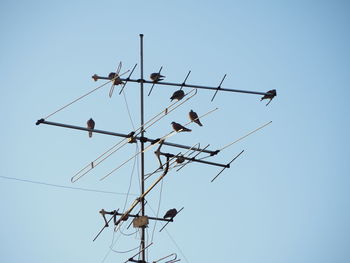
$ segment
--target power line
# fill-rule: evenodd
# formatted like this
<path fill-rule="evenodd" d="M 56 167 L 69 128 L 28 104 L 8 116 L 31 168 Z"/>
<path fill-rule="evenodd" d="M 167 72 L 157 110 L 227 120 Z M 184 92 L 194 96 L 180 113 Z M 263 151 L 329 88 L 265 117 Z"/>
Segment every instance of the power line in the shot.
<path fill-rule="evenodd" d="M 84 191 L 100 193 L 118 195 L 129 195 L 126 193 L 123 193 L 108 191 L 93 189 L 83 188 L 66 186 L 62 185 L 48 183 L 37 181 L 30 180 L 17 178 L 14 177 L 0 176 L 0 178 L 10 180 L 19 181 L 29 183 L 42 185 L 54 187 L 58 188 L 62 188 L 67 189 Z M 130 195 L 134 195 L 137 196 L 134 194 L 128 194 Z"/>

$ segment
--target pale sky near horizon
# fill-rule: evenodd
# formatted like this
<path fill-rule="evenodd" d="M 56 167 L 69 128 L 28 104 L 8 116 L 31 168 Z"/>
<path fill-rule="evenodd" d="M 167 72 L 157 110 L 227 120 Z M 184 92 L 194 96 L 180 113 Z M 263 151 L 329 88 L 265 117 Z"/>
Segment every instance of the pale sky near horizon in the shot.
<path fill-rule="evenodd" d="M 146 254 L 149 263 L 175 252 L 182 262 L 297 263 L 346 263 L 350 261 L 350 210 L 349 113 L 350 51 L 349 24 L 350 1 L 118 1 L 4 1 L 0 2 L 0 52 L 2 130 L 1 142 L 0 195 L 1 222 L 0 233 L 0 262 L 53 262 L 124 262 L 134 254 L 139 244 L 139 233 L 132 228 L 113 233 L 112 227 L 107 228 L 96 241 L 91 241 L 104 224 L 99 209 L 111 210 L 128 208 L 139 192 L 139 166 L 132 161 L 103 181 L 98 180 L 135 153 L 137 146 L 128 144 L 74 184 L 69 180 L 74 174 L 121 139 L 95 133 L 90 140 L 86 132 L 44 125 L 35 126 L 35 122 L 103 83 L 92 81 L 92 74 L 107 75 L 123 62 L 122 73 L 138 64 L 133 76 L 139 79 L 139 34 L 144 33 L 145 78 L 162 66 L 166 81 L 181 83 L 190 69 L 191 74 L 187 82 L 198 85 L 217 86 L 223 76 L 228 74 L 221 87 L 264 92 L 276 88 L 278 96 L 266 107 L 257 95 L 219 92 L 214 101 L 210 102 L 213 92 L 201 90 L 190 100 L 146 131 L 147 138 L 158 138 L 171 131 L 171 121 L 186 123 L 190 108 L 201 114 L 219 108 L 202 119 L 203 127 L 191 124 L 192 133 L 180 133 L 169 138 L 169 142 L 190 145 L 199 144 L 216 150 L 271 120 L 270 125 L 207 160 L 226 164 L 241 151 L 246 151 L 211 184 L 210 180 L 221 170 L 216 167 L 192 163 L 177 173 L 174 169 L 148 196 L 147 215 L 162 216 L 170 208 L 185 209 L 160 234 L 161 223 L 148 225 L 147 242 L 154 242 Z M 97 129 L 128 133 L 140 125 L 138 83 L 128 83 L 123 97 L 116 88 L 112 98 L 107 97 L 110 84 L 46 120 L 81 126 L 91 117 L 95 120 Z M 176 88 L 156 85 L 150 97 L 145 97 L 145 120 L 149 119 L 170 104 L 169 98 Z M 157 169 L 158 163 L 151 148 L 146 154 L 146 173 Z M 164 151 L 177 154 L 179 149 L 164 146 Z M 156 174 L 145 182 L 148 187 L 156 178 Z M 103 192 L 83 191 L 79 188 L 99 190 Z M 145 85 L 145 95 L 151 86 Z M 131 122 L 126 106 L 130 108 Z"/>

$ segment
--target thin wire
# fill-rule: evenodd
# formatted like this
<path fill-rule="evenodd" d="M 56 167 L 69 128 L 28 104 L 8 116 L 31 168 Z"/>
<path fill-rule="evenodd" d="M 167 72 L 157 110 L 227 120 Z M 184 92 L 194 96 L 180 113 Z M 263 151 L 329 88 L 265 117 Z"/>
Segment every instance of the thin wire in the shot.
<path fill-rule="evenodd" d="M 177 248 L 182 256 L 183 256 L 186 262 L 189 263 L 188 259 L 187 258 L 184 254 L 180 247 L 179 246 L 171 235 L 167 230 L 166 228 L 165 230 L 168 236 Z M 153 213 L 154 215 L 155 213 L 153 209 L 150 205 L 150 204 L 147 203 L 147 204 Z"/>
<path fill-rule="evenodd" d="M 11 180 L 19 181 L 29 183 L 42 185 L 60 188 L 75 190 L 87 191 L 92 192 L 103 193 L 107 194 L 122 195 L 129 195 L 138 196 L 135 194 L 125 193 L 121 193 L 109 191 L 100 190 L 84 188 L 74 187 L 67 186 L 54 184 L 37 181 L 30 180 L 17 178 L 14 177 L 0 176 L 0 178 Z"/>
<path fill-rule="evenodd" d="M 128 113 L 129 119 L 133 128 L 133 130 L 135 130 L 135 126 L 132 118 L 130 110 L 127 99 L 126 100 L 126 96 L 124 90 L 123 91 L 123 95 L 126 107 Z M 140 175 L 139 168 L 139 156 L 135 156 L 135 160 L 137 160 L 138 164 L 137 168 L 138 172 L 138 175 Z M 136 144 L 136 149 L 137 153 L 139 150 L 139 146 L 137 142 Z M 141 185 L 140 176 L 138 176 L 139 182 L 139 186 L 141 190 Z M 125 207 L 124 208 L 125 210 Z"/>
<path fill-rule="evenodd" d="M 116 253 L 127 253 L 135 250 L 139 248 L 139 246 L 136 246 L 138 247 L 125 251 L 118 251 L 111 248 L 111 252 L 112 251 Z"/>
<path fill-rule="evenodd" d="M 106 254 L 102 261 L 102 263 L 104 262 L 110 253 L 111 251 L 119 253 L 117 252 L 119 251 L 114 250 L 113 247 L 116 243 L 120 237 L 120 234 L 115 241 L 115 234 L 119 229 L 119 232 L 121 235 L 128 236 L 134 235 L 137 231 L 133 233 L 129 234 L 125 234 L 121 229 L 120 224 L 117 229 L 114 231 L 113 232 L 111 244 L 110 243 L 109 249 Z M 136 158 L 135 158 L 131 174 L 130 178 L 128 192 L 125 201 L 123 211 L 124 211 L 126 206 L 132 183 L 132 179 L 134 174 L 135 168 Z M 138 148 L 136 144 L 136 151 L 138 151 Z M 135 250 L 133 249 L 129 251 L 128 252 Z M 121 251 L 120 253 L 122 253 Z"/>
<path fill-rule="evenodd" d="M 146 240 L 149 240 L 149 231 L 147 227 L 146 230 Z M 148 263 L 148 253 L 149 255 L 148 250 L 145 251 L 146 256 L 146 260 Z"/>
<path fill-rule="evenodd" d="M 132 169 L 130 177 L 129 185 L 128 190 L 128 195 L 129 193 L 131 188 L 132 182 L 133 177 L 135 169 L 135 166 L 137 159 L 135 158 Z M 116 231 L 113 231 L 113 235 L 110 247 L 110 250 L 108 254 L 109 254 L 111 250 L 115 252 L 118 252 L 112 248 L 116 243 L 120 236 L 114 241 Z M 125 236 L 131 236 L 138 232 L 137 231 L 129 234 L 124 233 L 121 228 L 122 227 L 119 227 L 115 230 L 119 231 L 119 233 Z M 127 194 L 124 204 L 123 211 L 125 211 L 126 204 L 127 204 L 129 194 L 128 196 Z M 136 146 L 136 151 L 138 151 L 138 149 Z M 131 251 L 135 249 L 130 250 Z M 120 253 L 122 253 L 121 251 Z"/>
<path fill-rule="evenodd" d="M 101 262 L 101 263 L 105 262 L 105 261 L 110 253 L 111 253 L 112 249 L 111 251 L 112 246 L 110 246 L 102 261 Z M 113 231 L 112 243 L 114 242 L 115 236 L 115 232 L 117 231 Z M 120 235 L 116 238 L 115 242 L 117 242 L 121 235 Z M 123 223 L 122 221 L 121 224 L 120 223 L 117 227 L 117 230 Z"/>
<path fill-rule="evenodd" d="M 135 158 L 133 165 L 131 174 L 129 183 L 128 192 L 127 192 L 129 195 L 131 187 L 132 183 L 132 181 L 135 169 L 135 166 L 137 159 Z M 124 212 L 125 210 L 128 199 L 128 196 L 127 194 L 123 209 Z M 138 151 L 137 146 L 135 150 L 136 151 Z"/>
<path fill-rule="evenodd" d="M 130 236 L 135 235 L 138 231 L 137 229 L 136 231 L 129 234 L 125 233 L 120 229 L 119 228 L 119 232 L 124 236 Z"/>
<path fill-rule="evenodd" d="M 46 119 L 57 113 L 62 110 L 74 103 L 83 98 L 89 95 L 95 91 L 101 88 L 106 85 L 112 81 L 114 80 L 110 80 L 101 85 L 89 92 L 83 95 L 76 99 L 64 106 L 60 108 L 54 112 L 45 117 L 44 119 Z"/>
<path fill-rule="evenodd" d="M 172 241 L 177 248 L 180 252 L 181 254 L 184 258 L 187 263 L 189 263 L 188 259 L 187 258 L 184 254 L 183 252 L 176 242 L 167 229 L 165 229 L 166 232 L 168 236 Z"/>
<path fill-rule="evenodd" d="M 160 208 L 162 195 L 163 183 L 163 179 L 161 182 L 159 197 L 159 200 L 158 205 L 156 217 L 158 218 Z M 158 220 L 155 220 L 155 221 L 152 233 L 151 242 L 152 243 L 153 241 L 155 229 L 157 224 Z"/>
<path fill-rule="evenodd" d="M 129 118 L 133 128 L 133 130 L 135 130 L 135 126 L 133 121 L 132 118 L 130 110 L 128 104 L 124 90 L 123 93 L 122 91 L 125 103 Z"/>
<path fill-rule="evenodd" d="M 128 113 L 129 119 L 133 128 L 133 130 L 135 130 L 135 126 L 132 118 L 130 110 L 127 99 L 126 100 L 126 96 L 124 90 L 122 91 L 126 107 Z M 137 142 L 136 144 L 136 149 L 137 153 L 139 150 L 139 146 Z M 139 181 L 139 186 L 141 190 L 141 183 L 139 175 L 138 177 Z M 139 156 L 136 156 L 135 160 L 137 160 L 139 166 Z M 139 174 L 139 167 L 137 167 L 138 171 L 138 176 Z M 125 210 L 125 207 L 124 208 Z"/>
<path fill-rule="evenodd" d="M 134 176 L 135 166 L 137 165 L 135 165 L 137 161 L 137 158 L 135 158 L 134 161 L 131 174 L 129 184 L 128 193 L 129 193 L 131 188 L 132 182 L 132 180 Z M 134 232 L 129 234 L 124 233 L 121 228 L 119 228 L 119 232 L 123 235 L 125 236 L 129 236 L 133 235 L 137 233 L 137 231 Z M 124 204 L 123 210 L 124 212 L 127 204 L 128 199 L 128 195 L 127 194 Z M 138 151 L 138 147 L 136 147 L 135 149 L 136 153 Z"/>

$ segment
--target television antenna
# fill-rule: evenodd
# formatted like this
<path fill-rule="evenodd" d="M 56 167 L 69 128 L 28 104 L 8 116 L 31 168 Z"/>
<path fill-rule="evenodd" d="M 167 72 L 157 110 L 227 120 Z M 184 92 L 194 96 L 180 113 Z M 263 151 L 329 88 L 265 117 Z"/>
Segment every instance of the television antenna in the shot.
<path fill-rule="evenodd" d="M 238 154 L 228 163 L 224 164 L 205 160 L 218 154 L 231 145 L 263 128 L 272 122 L 269 122 L 263 125 L 234 141 L 219 149 L 213 150 L 209 149 L 210 144 L 201 148 L 199 143 L 192 145 L 185 145 L 169 142 L 168 138 L 180 132 L 191 131 L 186 126 L 193 123 L 201 125 L 199 120 L 218 109 L 216 108 L 200 116 L 190 112 L 190 121 L 184 125 L 173 122 L 173 130 L 160 138 L 149 138 L 145 137 L 145 131 L 150 127 L 195 96 L 198 89 L 204 89 L 214 91 L 211 101 L 214 100 L 218 92 L 241 93 L 257 95 L 262 95 L 261 100 L 269 100 L 266 107 L 277 94 L 276 90 L 270 90 L 266 92 L 262 92 L 242 90 L 223 88 L 222 85 L 226 77 L 226 73 L 216 87 L 188 84 L 187 81 L 191 71 L 188 72 L 183 82 L 178 83 L 166 82 L 161 72 L 163 67 L 150 75 L 151 80 L 145 80 L 144 75 L 143 34 L 140 34 L 140 78 L 130 78 L 137 66 L 137 63 L 132 69 L 120 74 L 122 66 L 122 62 L 120 62 L 116 70 L 107 76 L 100 76 L 95 73 L 92 77 L 94 81 L 103 80 L 108 80 L 106 82 L 84 95 L 76 99 L 47 116 L 37 121 L 36 125 L 44 124 L 101 134 L 124 138 L 123 139 L 80 170 L 71 178 L 72 183 L 76 182 L 115 152 L 130 143 L 140 143 L 140 151 L 130 158 L 121 163 L 119 166 L 100 179 L 102 180 L 109 176 L 135 157 L 140 155 L 141 163 L 141 193 L 128 208 L 124 211 L 119 212 L 119 209 L 111 211 L 106 211 L 102 208 L 99 212 L 103 218 L 105 224 L 92 241 L 95 241 L 104 230 L 113 221 L 114 228 L 118 228 L 123 221 L 133 218 L 132 223 L 134 227 L 141 229 L 140 248 L 138 252 L 124 262 L 147 263 L 145 252 L 153 243 L 146 245 L 145 229 L 151 220 L 156 221 L 162 221 L 166 223 L 160 230 L 161 232 L 167 224 L 174 221 L 174 219 L 184 208 L 179 209 L 173 208 L 167 211 L 164 218 L 147 216 L 145 206 L 146 202 L 145 198 L 159 182 L 161 182 L 171 169 L 180 170 L 190 163 L 196 163 L 220 167 L 221 169 L 217 175 L 212 178 L 211 182 L 217 179 L 220 174 L 232 164 L 244 151 L 244 149 Z M 119 94 L 121 94 L 128 82 L 140 84 L 140 127 L 128 134 L 113 132 L 104 130 L 94 129 L 94 125 L 89 124 L 88 127 L 84 127 L 61 123 L 47 121 L 48 118 L 88 95 L 110 83 L 109 97 L 112 97 L 116 85 L 121 87 Z M 149 96 L 156 85 L 170 87 L 180 87 L 173 95 L 171 104 L 145 123 L 144 116 L 144 87 L 146 83 L 152 85 L 147 95 Z M 159 168 L 150 174 L 145 175 L 145 152 L 158 147 L 154 152 L 159 163 Z M 151 262 L 172 263 L 180 261 L 175 253 L 174 253 L 155 260 Z M 163 152 L 161 148 L 164 145 L 184 149 L 185 152 L 176 154 Z M 146 188 L 145 181 L 153 175 L 161 172 L 161 175 Z M 183 92 L 183 87 L 192 89 L 187 93 Z M 138 213 L 134 213 L 134 209 L 140 205 L 140 209 Z M 130 72 L 127 78 L 122 77 L 129 72 Z M 197 157 L 201 154 L 207 154 L 203 157 Z M 134 259 L 137 255 L 140 259 Z M 144 144 L 151 143 L 147 146 Z"/>

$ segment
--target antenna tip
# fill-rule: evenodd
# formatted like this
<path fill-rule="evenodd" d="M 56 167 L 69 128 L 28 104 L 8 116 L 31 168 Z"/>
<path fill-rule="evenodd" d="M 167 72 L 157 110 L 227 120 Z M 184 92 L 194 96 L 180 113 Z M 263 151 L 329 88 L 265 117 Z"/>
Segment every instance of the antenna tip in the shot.
<path fill-rule="evenodd" d="M 43 117 L 42 119 L 37 120 L 36 125 L 38 125 L 44 122 L 45 121 Z"/>

